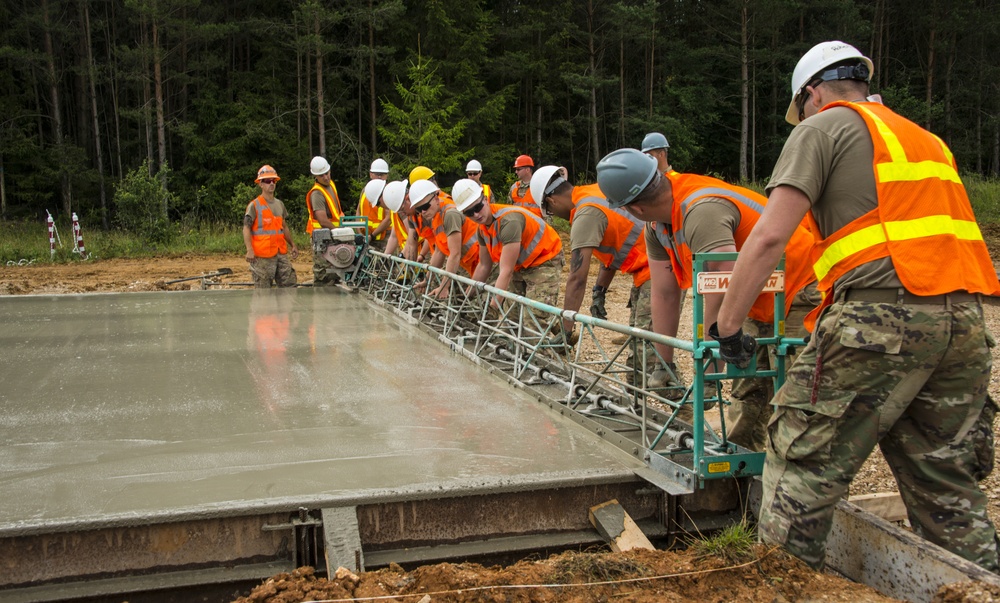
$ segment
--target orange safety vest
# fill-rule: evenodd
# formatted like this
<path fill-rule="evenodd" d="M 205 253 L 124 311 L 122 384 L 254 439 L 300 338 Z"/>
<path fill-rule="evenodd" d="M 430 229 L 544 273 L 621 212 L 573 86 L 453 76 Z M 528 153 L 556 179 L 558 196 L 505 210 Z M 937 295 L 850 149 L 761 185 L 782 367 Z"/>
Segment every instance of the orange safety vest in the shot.
<path fill-rule="evenodd" d="M 320 184 L 316 182 L 306 195 L 306 203 L 309 214 L 309 219 L 306 230 L 310 235 L 315 229 L 322 228 L 321 224 L 316 220 L 310 200 L 312 192 L 317 190 L 321 192 L 325 199 L 327 207 L 327 211 L 331 221 L 335 226 L 340 222 L 343 214 L 340 208 L 339 196 L 331 179 L 331 187 L 334 193 L 332 197 Z"/>
<path fill-rule="evenodd" d="M 534 200 L 531 195 L 529 184 L 523 184 L 519 179 L 512 184 L 510 191 L 510 198 L 513 205 L 527 210 L 541 218 L 543 217 L 540 206 Z"/>
<path fill-rule="evenodd" d="M 674 272 L 682 289 L 692 287 L 693 254 L 683 235 L 683 219 L 693 204 L 707 197 L 723 198 L 735 204 L 740 213 L 740 222 L 734 235 L 736 249 L 740 251 L 768 202 L 765 197 L 749 189 L 732 185 L 712 177 L 671 172 L 665 176 L 671 181 L 673 201 L 672 224 L 654 223 L 657 238 L 664 247 L 669 250 Z M 785 311 L 787 315 L 796 294 L 815 279 L 808 258 L 812 243 L 812 235 L 800 224 L 793 233 L 785 249 Z M 774 304 L 773 293 L 762 293 L 755 301 L 749 312 L 751 318 L 764 322 L 774 322 Z"/>
<path fill-rule="evenodd" d="M 367 220 L 368 229 L 370 235 L 379 226 L 384 219 L 385 210 L 380 206 L 372 206 L 369 201 L 363 191 L 359 201 L 357 215 L 365 217 Z M 376 240 L 381 240 L 387 236 L 388 230 L 385 230 L 376 237 Z"/>
<path fill-rule="evenodd" d="M 463 220 L 461 235 L 462 240 L 460 265 L 467 270 L 471 276 L 474 272 L 475 268 L 478 264 L 479 254 L 479 249 L 477 237 L 477 224 L 460 213 Z M 443 220 L 445 213 L 451 211 L 458 212 L 452 199 L 439 199 L 439 212 L 434 216 L 427 238 L 433 248 L 438 249 L 448 257 L 451 253 L 448 246 L 448 237 L 444 229 Z"/>
<path fill-rule="evenodd" d="M 519 212 L 525 216 L 525 225 L 521 238 L 521 247 L 514 271 L 537 266 L 559 255 L 562 251 L 562 242 L 557 232 L 540 217 L 521 207 L 515 206 L 491 204 L 494 220 L 490 226 L 478 225 L 484 236 L 489 254 L 494 263 L 499 263 L 503 246 L 499 240 L 500 222 Z"/>
<path fill-rule="evenodd" d="M 821 308 L 833 303 L 832 291 L 836 280 L 862 264 L 889 256 L 906 291 L 916 295 L 929 296 L 961 291 L 994 295 L 1000 293 L 1000 284 L 950 150 L 941 139 L 879 103 L 854 103 L 839 101 L 824 106 L 821 111 L 838 106 L 849 107 L 861 116 L 869 130 L 874 146 L 874 169 L 878 206 L 823 239 L 812 212 L 806 216 L 816 241 L 810 257 L 824 301 L 810 316 L 814 322 Z"/>
<path fill-rule="evenodd" d="M 287 242 L 284 236 L 283 227 L 283 218 L 274 215 L 262 194 L 254 200 L 254 204 L 256 215 L 251 232 L 252 236 L 251 242 L 254 255 L 261 258 L 270 258 L 287 252 Z"/>
<path fill-rule="evenodd" d="M 593 253 L 606 268 L 632 274 L 634 287 L 639 287 L 650 279 L 650 273 L 644 235 L 645 222 L 641 221 L 622 209 L 616 210 L 610 208 L 598 185 L 594 184 L 585 186 L 577 186 L 573 188 L 572 197 L 575 208 L 570 213 L 570 224 L 574 220 L 577 210 L 585 206 L 596 207 L 604 213 L 608 222 L 602 241 Z"/>

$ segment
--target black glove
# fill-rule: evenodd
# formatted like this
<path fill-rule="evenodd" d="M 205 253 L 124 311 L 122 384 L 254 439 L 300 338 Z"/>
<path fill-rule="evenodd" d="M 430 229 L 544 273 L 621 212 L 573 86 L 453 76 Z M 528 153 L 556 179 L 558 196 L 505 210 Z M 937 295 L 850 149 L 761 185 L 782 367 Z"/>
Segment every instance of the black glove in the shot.
<path fill-rule="evenodd" d="M 598 285 L 595 285 L 592 290 L 592 303 L 590 307 L 590 312 L 591 316 L 601 319 L 606 319 L 607 315 L 605 307 L 605 296 L 607 289 Z"/>
<path fill-rule="evenodd" d="M 758 346 L 756 340 L 752 337 L 743 333 L 742 328 L 730 336 L 720 337 L 718 330 L 717 323 L 713 323 L 709 329 L 709 335 L 720 343 L 720 357 L 726 362 L 732 364 L 738 368 L 743 369 L 748 368 Z"/>

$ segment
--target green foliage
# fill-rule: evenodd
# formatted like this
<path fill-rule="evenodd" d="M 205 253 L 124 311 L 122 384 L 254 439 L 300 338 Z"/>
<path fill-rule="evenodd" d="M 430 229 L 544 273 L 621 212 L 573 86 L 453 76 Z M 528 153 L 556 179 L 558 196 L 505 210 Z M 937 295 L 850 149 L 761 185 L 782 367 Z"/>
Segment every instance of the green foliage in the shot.
<path fill-rule="evenodd" d="M 755 555 L 754 546 L 756 539 L 756 535 L 753 529 L 746 520 L 728 526 L 712 536 L 697 538 L 690 543 L 693 550 L 700 556 L 711 556 L 720 558 L 729 563 L 742 563 L 753 559 Z"/>
<path fill-rule="evenodd" d="M 967 173 L 962 175 L 962 179 L 967 191 L 977 221 L 982 224 L 1000 224 L 1000 180 L 984 178 L 977 174 Z"/>
<path fill-rule="evenodd" d="M 436 171 L 461 170 L 473 152 L 469 150 L 460 151 L 460 141 L 469 120 L 458 114 L 458 103 L 447 94 L 443 83 L 437 75 L 433 60 L 418 57 L 416 62 L 411 64 L 408 70 L 409 88 L 397 81 L 396 90 L 402 100 L 402 107 L 384 100 L 382 104 L 389 125 L 379 127 L 379 131 L 389 144 L 396 149 L 399 156 L 397 163 L 407 166 L 405 173 L 417 165 L 425 165 Z"/>
<path fill-rule="evenodd" d="M 169 176 L 168 167 L 163 167 L 154 175 L 150 176 L 148 163 L 144 162 L 141 166 L 131 171 L 119 184 L 114 194 L 115 224 L 121 229 L 135 234 L 150 243 L 160 244 L 169 242 L 174 233 L 165 212 L 171 201 L 171 194 L 163 187 L 163 179 Z"/>

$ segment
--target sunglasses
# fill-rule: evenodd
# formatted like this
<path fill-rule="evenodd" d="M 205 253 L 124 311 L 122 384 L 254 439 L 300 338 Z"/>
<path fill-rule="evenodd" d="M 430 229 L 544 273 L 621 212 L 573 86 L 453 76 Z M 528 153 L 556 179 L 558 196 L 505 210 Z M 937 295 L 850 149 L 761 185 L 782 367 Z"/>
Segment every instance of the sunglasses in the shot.
<path fill-rule="evenodd" d="M 482 210 L 485 204 L 485 201 L 481 201 L 475 205 L 467 209 L 462 212 L 464 216 L 471 218 Z"/>
<path fill-rule="evenodd" d="M 419 207 L 415 207 L 413 211 L 421 213 L 431 209 L 431 203 L 427 203 Z"/>
<path fill-rule="evenodd" d="M 274 184 L 278 181 L 275 179 L 262 179 L 259 181 L 263 184 Z"/>
<path fill-rule="evenodd" d="M 472 172 L 467 172 L 467 176 L 474 176 L 479 175 L 482 173 L 479 171 L 470 171 Z"/>

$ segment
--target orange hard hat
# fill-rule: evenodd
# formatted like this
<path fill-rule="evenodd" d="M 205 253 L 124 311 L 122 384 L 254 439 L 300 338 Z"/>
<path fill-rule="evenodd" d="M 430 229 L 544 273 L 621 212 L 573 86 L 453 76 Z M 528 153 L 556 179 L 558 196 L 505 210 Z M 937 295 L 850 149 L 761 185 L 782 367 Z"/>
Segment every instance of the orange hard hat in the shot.
<path fill-rule="evenodd" d="M 257 177 L 255 182 L 259 183 L 260 180 L 266 178 L 272 178 L 276 180 L 280 180 L 280 178 L 277 174 L 275 169 L 269 165 L 264 165 L 258 170 Z"/>
<path fill-rule="evenodd" d="M 513 168 L 517 168 L 527 166 L 534 167 L 534 163 L 531 157 L 527 155 L 521 155 L 516 158 Z"/>

